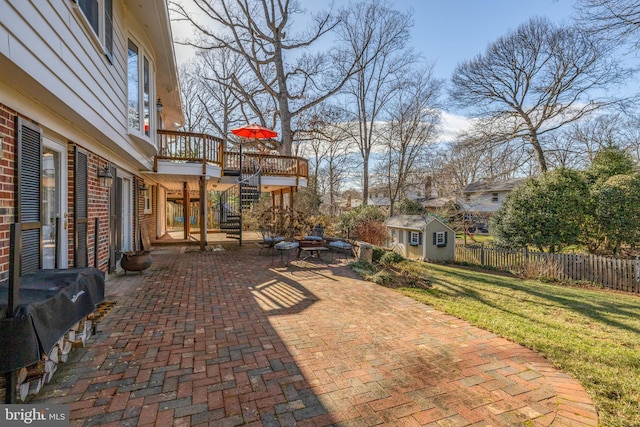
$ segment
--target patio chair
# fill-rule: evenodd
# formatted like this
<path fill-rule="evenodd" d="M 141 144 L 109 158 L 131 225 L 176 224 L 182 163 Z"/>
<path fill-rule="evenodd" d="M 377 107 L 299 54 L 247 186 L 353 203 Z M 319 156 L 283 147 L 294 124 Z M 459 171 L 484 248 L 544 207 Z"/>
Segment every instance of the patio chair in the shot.
<path fill-rule="evenodd" d="M 299 242 L 294 242 L 282 241 L 274 244 L 273 248 L 274 250 L 272 254 L 272 260 L 271 264 L 273 264 L 273 260 L 277 251 L 278 253 L 279 251 L 281 263 L 285 253 L 286 252 L 287 257 L 287 265 L 289 261 L 289 254 L 291 250 L 299 248 Z"/>
<path fill-rule="evenodd" d="M 331 241 L 328 245 L 332 255 L 331 262 L 333 262 L 333 253 L 342 253 L 347 255 L 347 258 L 354 256 L 353 251 L 353 245 L 347 242 L 341 241 Z"/>
<path fill-rule="evenodd" d="M 281 236 L 273 236 L 268 228 L 260 227 L 259 230 L 262 236 L 262 241 L 260 245 L 259 255 L 263 249 L 273 250 L 274 245 L 285 240 L 285 238 Z"/>

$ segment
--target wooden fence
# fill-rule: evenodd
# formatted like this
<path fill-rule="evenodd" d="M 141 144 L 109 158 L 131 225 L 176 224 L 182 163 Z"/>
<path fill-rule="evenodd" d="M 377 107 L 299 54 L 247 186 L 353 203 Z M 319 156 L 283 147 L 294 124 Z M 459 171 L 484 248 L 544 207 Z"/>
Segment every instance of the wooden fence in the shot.
<path fill-rule="evenodd" d="M 476 265 L 493 267 L 497 269 L 518 272 L 522 272 L 528 269 L 534 270 L 538 275 L 552 279 L 586 281 L 597 284 L 609 289 L 640 294 L 640 259 L 622 259 L 583 254 L 554 254 L 517 249 L 504 249 L 481 245 L 469 245 L 457 244 L 455 258 L 456 262 L 464 262 Z"/>

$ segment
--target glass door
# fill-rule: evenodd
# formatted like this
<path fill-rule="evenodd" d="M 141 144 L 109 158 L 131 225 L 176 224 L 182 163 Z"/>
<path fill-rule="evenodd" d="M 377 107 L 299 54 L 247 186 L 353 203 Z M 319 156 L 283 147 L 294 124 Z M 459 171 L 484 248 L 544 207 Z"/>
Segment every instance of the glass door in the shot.
<path fill-rule="evenodd" d="M 67 268 L 68 264 L 67 244 L 68 240 L 67 230 L 68 226 L 67 199 L 66 147 L 44 137 L 42 161 L 41 205 L 42 213 L 42 269 Z"/>

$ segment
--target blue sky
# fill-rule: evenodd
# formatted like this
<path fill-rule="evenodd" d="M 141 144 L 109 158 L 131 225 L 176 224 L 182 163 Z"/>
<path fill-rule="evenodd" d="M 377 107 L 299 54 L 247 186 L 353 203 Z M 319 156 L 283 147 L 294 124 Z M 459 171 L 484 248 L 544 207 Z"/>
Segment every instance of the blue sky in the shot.
<path fill-rule="evenodd" d="M 534 16 L 545 16 L 556 23 L 568 21 L 573 13 L 575 0 L 388 0 L 391 4 L 401 11 L 413 10 L 414 25 L 411 40 L 414 50 L 434 65 L 435 78 L 449 79 L 457 64 L 485 51 L 488 45 Z M 453 137 L 455 132 L 466 126 L 466 118 L 445 113 L 443 141 Z M 173 22 L 174 38 L 179 40 L 191 36 L 191 29 Z M 299 0 L 302 7 L 311 10 L 327 7 L 325 0 Z M 179 65 L 192 55 L 192 51 L 182 46 L 175 45 Z M 334 6 L 340 7 L 348 4 L 350 0 L 334 0 Z"/>
<path fill-rule="evenodd" d="M 573 11 L 574 0 L 388 0 L 391 4 L 401 11 L 413 10 L 414 26 L 412 30 L 412 43 L 415 50 L 424 56 L 429 62 L 434 63 L 436 76 L 440 78 L 449 78 L 455 67 L 461 61 L 469 59 L 485 50 L 488 45 L 499 37 L 514 29 L 531 17 L 536 16 L 546 16 L 556 23 L 569 19 Z M 182 39 L 190 35 L 191 29 L 173 23 L 174 38 Z M 313 0 L 299 0 L 302 7 L 312 10 L 323 6 L 328 2 Z M 176 51 L 179 64 L 192 54 L 189 49 L 176 45 Z M 339 7 L 348 4 L 349 0 L 335 0 L 335 6 Z"/>
<path fill-rule="evenodd" d="M 420 53 L 429 61 L 435 64 L 436 77 L 448 79 L 459 62 L 470 59 L 486 50 L 487 46 L 499 37 L 516 28 L 533 16 L 546 16 L 555 23 L 568 21 L 573 13 L 574 0 L 396 0 L 391 2 L 400 10 L 413 9 L 414 27 L 412 31 L 412 42 L 415 50 Z"/>

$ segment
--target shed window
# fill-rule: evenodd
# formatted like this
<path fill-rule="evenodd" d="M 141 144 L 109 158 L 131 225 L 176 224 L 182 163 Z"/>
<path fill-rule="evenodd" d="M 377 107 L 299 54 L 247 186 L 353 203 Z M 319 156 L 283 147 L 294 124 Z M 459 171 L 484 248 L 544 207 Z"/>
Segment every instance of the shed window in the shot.
<path fill-rule="evenodd" d="M 443 247 L 447 245 L 447 232 L 443 231 L 439 231 L 441 232 L 434 232 L 433 235 L 433 244 L 439 247 Z"/>
<path fill-rule="evenodd" d="M 499 200 L 499 194 L 497 192 L 493 192 L 495 193 L 492 193 L 491 200 L 493 202 L 498 202 Z"/>
<path fill-rule="evenodd" d="M 421 233 L 413 231 L 412 230 L 409 234 L 409 241 L 410 245 L 415 246 L 419 245 L 421 240 L 420 238 Z"/>

